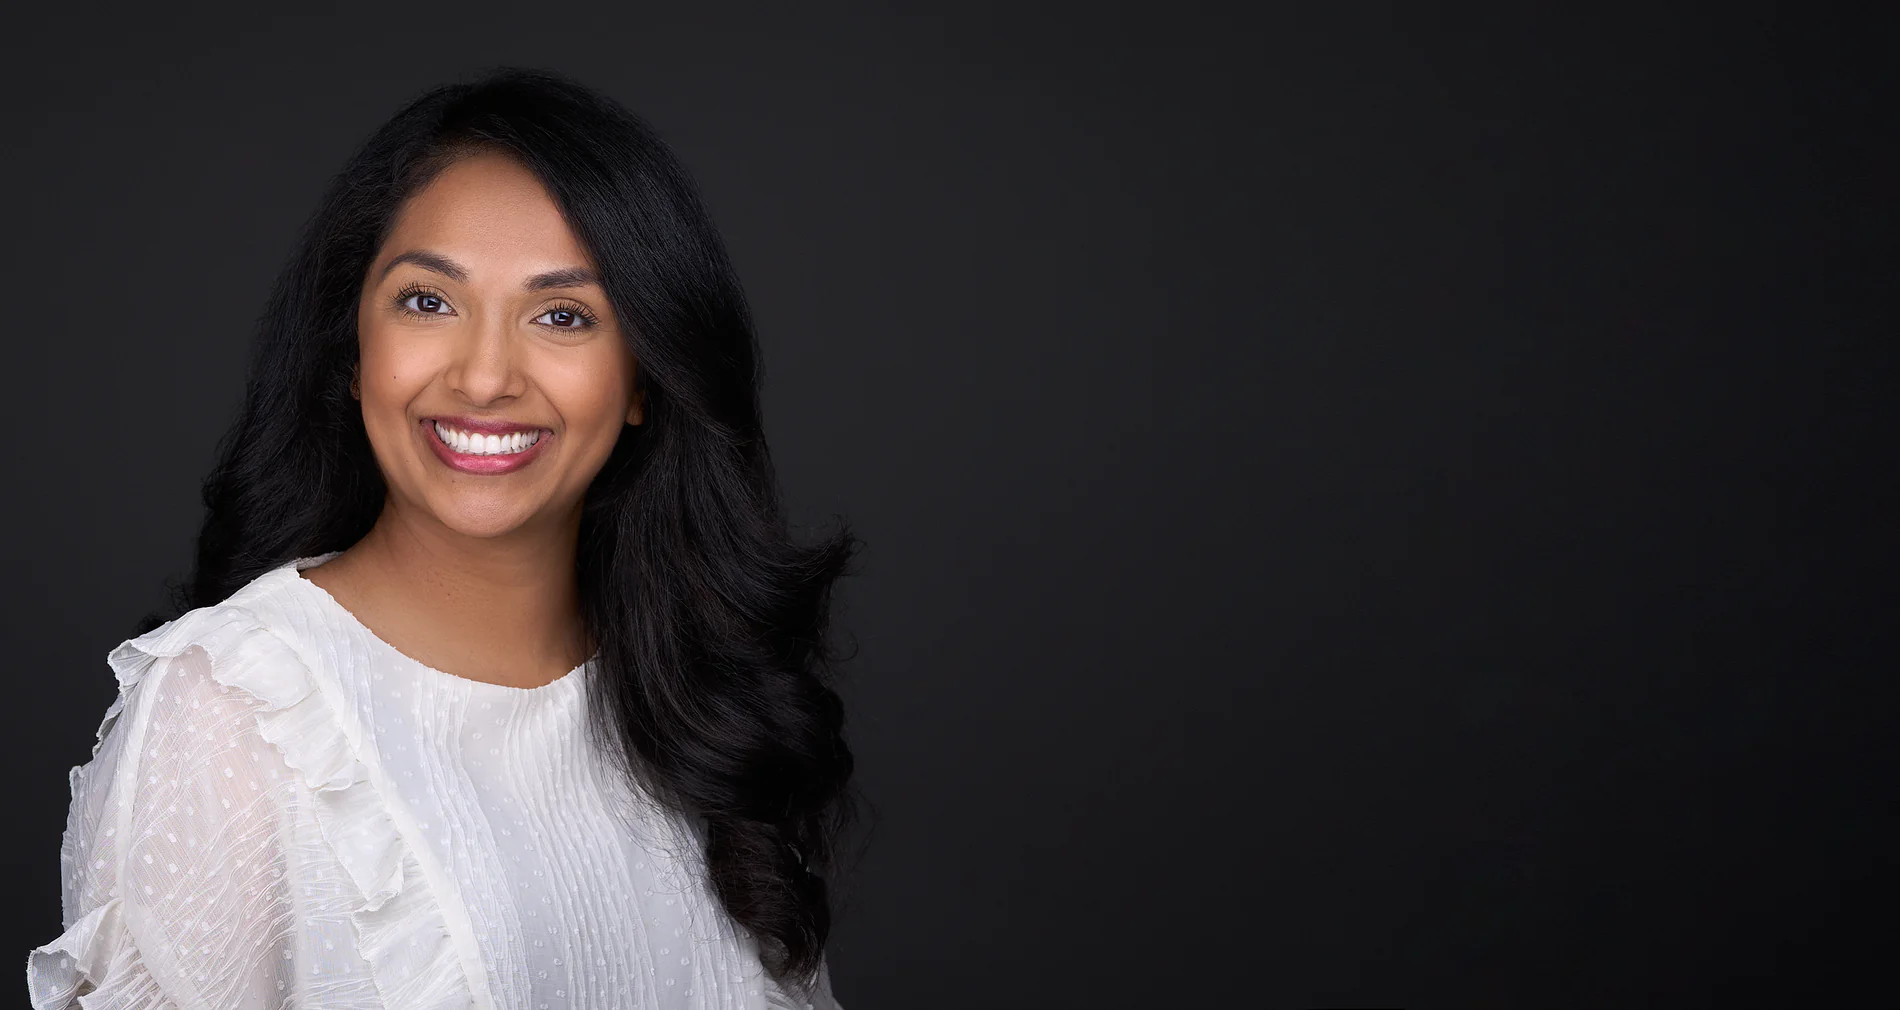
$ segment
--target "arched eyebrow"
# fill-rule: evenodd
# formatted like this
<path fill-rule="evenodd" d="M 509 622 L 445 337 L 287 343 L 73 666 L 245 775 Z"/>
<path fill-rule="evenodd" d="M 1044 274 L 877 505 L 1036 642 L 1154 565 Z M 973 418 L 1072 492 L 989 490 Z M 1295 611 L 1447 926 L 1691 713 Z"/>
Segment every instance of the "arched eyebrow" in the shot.
<path fill-rule="evenodd" d="M 400 264 L 410 263 L 448 277 L 460 283 L 465 283 L 470 275 L 467 269 L 448 257 L 426 250 L 412 250 L 399 254 L 391 259 L 379 276 L 379 281 Z M 523 289 L 530 291 L 579 287 L 599 283 L 598 277 L 591 269 L 584 267 L 567 267 L 534 275 L 524 280 Z"/>
<path fill-rule="evenodd" d="M 529 291 L 537 291 L 549 289 L 582 287 L 591 284 L 598 284 L 598 279 L 592 270 L 584 267 L 571 267 L 553 270 L 532 276 L 524 282 L 524 288 Z"/>

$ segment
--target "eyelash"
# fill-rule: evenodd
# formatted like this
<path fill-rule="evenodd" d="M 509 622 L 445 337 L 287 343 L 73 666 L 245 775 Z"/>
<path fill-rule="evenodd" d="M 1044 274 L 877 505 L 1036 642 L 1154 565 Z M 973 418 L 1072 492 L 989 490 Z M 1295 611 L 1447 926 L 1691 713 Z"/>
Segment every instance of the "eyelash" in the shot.
<path fill-rule="evenodd" d="M 406 314 L 417 316 L 426 316 L 439 315 L 440 313 L 425 312 L 408 307 L 406 303 L 409 299 L 421 295 L 427 295 L 445 301 L 440 294 L 416 283 L 410 283 L 402 287 L 393 297 L 393 305 L 397 310 Z"/>
<path fill-rule="evenodd" d="M 419 295 L 426 295 L 447 302 L 439 293 L 419 284 L 411 283 L 401 288 L 393 297 L 393 304 L 398 311 L 415 316 L 434 316 L 442 313 L 424 312 L 407 306 L 407 301 Z M 567 312 L 582 320 L 583 326 L 552 326 L 558 330 L 579 330 L 588 329 L 598 325 L 598 317 L 584 306 L 571 302 L 561 302 L 547 307 L 541 315 L 553 312 Z"/>

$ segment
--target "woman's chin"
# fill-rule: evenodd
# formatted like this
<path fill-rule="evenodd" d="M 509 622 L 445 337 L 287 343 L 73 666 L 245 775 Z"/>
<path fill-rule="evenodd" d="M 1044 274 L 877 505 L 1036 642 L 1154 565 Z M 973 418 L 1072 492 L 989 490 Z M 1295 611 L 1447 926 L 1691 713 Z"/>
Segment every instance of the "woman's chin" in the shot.
<path fill-rule="evenodd" d="M 533 524 L 539 510 L 527 507 L 515 497 L 499 502 L 471 500 L 466 496 L 458 496 L 460 500 L 444 503 L 433 510 L 436 521 L 453 532 L 470 538 L 487 539 L 509 535 Z"/>

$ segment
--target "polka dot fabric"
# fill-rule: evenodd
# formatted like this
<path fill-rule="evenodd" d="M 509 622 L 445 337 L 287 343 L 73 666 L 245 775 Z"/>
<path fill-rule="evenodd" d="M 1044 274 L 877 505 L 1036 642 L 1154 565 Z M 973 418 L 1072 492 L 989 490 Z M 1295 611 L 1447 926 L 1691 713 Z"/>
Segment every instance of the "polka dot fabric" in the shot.
<path fill-rule="evenodd" d="M 104 717 L 91 761 L 71 771 L 72 802 L 61 852 L 64 934 L 28 954 L 29 994 L 33 1008 L 333 1008 L 339 1010 L 466 1008 L 713 1010 L 839 1010 L 824 967 L 809 994 L 765 976 L 755 940 L 726 916 L 705 882 L 700 823 L 667 811 L 617 773 L 586 731 L 585 692 L 593 661 L 542 687 L 524 690 L 466 680 L 421 665 L 380 640 L 300 571 L 336 554 L 298 559 L 263 575 L 221 604 L 195 610 L 109 653 L 121 692 Z"/>

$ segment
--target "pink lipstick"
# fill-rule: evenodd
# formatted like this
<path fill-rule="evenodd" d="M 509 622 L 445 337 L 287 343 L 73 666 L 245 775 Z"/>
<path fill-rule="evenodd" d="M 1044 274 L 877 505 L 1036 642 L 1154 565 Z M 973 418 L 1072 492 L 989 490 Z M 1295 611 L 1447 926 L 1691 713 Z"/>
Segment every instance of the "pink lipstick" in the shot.
<path fill-rule="evenodd" d="M 420 422 L 421 434 L 441 461 L 455 470 L 476 475 L 500 475 L 520 470 L 538 458 L 544 447 L 553 437 L 552 430 L 530 425 L 462 417 L 429 417 Z M 443 441 L 445 433 L 454 444 Z"/>

